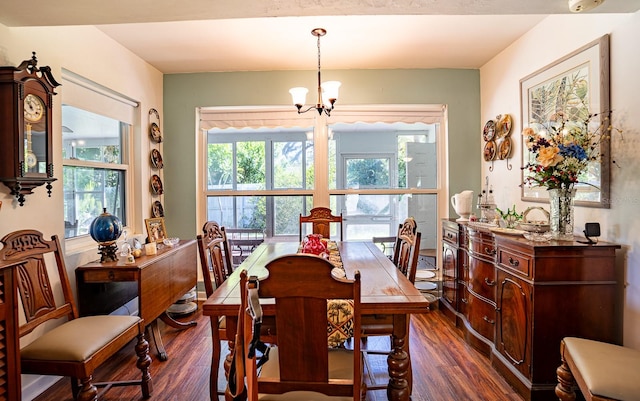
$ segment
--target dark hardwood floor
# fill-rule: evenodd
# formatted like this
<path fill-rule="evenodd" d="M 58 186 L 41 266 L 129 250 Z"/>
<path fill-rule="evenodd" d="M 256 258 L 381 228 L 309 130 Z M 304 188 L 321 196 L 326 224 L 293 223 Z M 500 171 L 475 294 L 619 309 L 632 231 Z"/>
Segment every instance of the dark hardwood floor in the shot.
<path fill-rule="evenodd" d="M 412 401 L 521 401 L 522 399 L 490 365 L 489 361 L 463 341 L 458 330 L 450 324 L 437 309 L 430 314 L 411 316 L 411 350 L 414 382 Z M 163 362 L 159 361 L 153 346 L 151 371 L 154 389 L 151 400 L 162 401 L 209 401 L 209 387 L 208 382 L 211 351 L 211 335 L 208 317 L 201 316 L 200 309 L 196 313 L 182 320 L 196 319 L 198 323 L 196 327 L 183 331 L 176 330 L 159 322 L 169 359 Z M 135 367 L 133 344 L 129 344 L 96 372 L 96 380 L 118 379 L 133 380 L 138 378 L 139 372 Z M 39 397 L 35 401 L 61 401 L 72 400 L 69 379 L 64 378 Z M 143 400 L 139 387 L 116 387 L 109 390 L 101 401 Z M 384 382 L 386 375 L 386 360 L 384 356 L 369 356 L 374 375 Z M 367 392 L 367 401 L 377 401 L 386 400 L 386 391 L 380 390 Z M 369 340 L 368 346 L 384 346 L 384 339 L 373 338 Z M 221 374 L 220 389 L 224 385 Z"/>

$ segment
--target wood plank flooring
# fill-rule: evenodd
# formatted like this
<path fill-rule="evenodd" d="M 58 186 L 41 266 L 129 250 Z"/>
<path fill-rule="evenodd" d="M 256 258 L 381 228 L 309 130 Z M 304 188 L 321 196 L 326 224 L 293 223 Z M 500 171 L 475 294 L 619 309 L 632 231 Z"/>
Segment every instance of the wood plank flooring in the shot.
<path fill-rule="evenodd" d="M 412 401 L 519 401 L 523 400 L 490 365 L 488 360 L 464 342 L 459 332 L 437 309 L 430 314 L 411 316 L 411 349 L 414 383 Z M 202 316 L 200 310 L 183 320 L 197 319 L 198 326 L 184 331 L 174 329 L 159 322 L 169 359 L 163 362 L 158 360 L 153 346 L 151 371 L 154 389 L 151 400 L 162 401 L 209 401 L 209 387 L 208 382 L 211 353 L 211 335 L 208 317 Z M 121 351 L 96 372 L 96 380 L 122 379 L 135 380 L 140 376 L 136 367 L 132 343 Z M 69 380 L 65 377 L 34 401 L 72 401 Z M 143 400 L 139 387 L 117 387 L 109 390 L 101 401 Z M 369 356 L 374 378 L 385 383 L 386 371 L 386 360 L 384 356 Z M 386 401 L 386 391 L 380 390 L 367 392 L 367 401 Z M 372 338 L 367 345 L 384 347 L 386 339 Z M 221 374 L 220 389 L 224 384 Z"/>

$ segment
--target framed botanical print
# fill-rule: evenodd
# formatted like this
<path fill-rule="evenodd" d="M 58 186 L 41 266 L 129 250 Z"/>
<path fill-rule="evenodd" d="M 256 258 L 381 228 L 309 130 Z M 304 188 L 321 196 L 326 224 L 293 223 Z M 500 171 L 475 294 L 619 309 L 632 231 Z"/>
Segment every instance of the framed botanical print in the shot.
<path fill-rule="evenodd" d="M 167 237 L 165 225 L 164 218 L 148 218 L 150 219 L 145 219 L 145 223 L 147 231 L 149 242 L 162 242 Z"/>
<path fill-rule="evenodd" d="M 559 120 L 568 121 L 588 122 L 588 130 L 604 132 L 608 128 L 610 111 L 609 76 L 609 36 L 605 35 L 520 80 L 521 110 L 522 130 L 530 128 L 541 136 L 556 130 L 559 125 Z M 590 161 L 587 168 L 581 171 L 575 186 L 576 190 L 575 205 L 609 208 L 610 147 L 608 139 L 598 142 L 598 159 Z M 547 186 L 532 186 L 522 184 L 522 201 L 548 202 Z M 525 183 L 535 173 L 526 167 L 537 163 L 533 150 L 526 146 L 523 137 L 522 156 L 522 182 Z"/>

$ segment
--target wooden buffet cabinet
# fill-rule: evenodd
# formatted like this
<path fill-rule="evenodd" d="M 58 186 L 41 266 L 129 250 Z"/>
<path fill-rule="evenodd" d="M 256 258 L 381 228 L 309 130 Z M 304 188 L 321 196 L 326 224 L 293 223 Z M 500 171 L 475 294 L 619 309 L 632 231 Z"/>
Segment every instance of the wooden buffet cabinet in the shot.
<path fill-rule="evenodd" d="M 560 340 L 566 336 L 574 336 L 620 344 L 617 302 L 619 290 L 615 265 L 615 252 L 619 245 L 601 242 L 591 245 L 568 241 L 532 242 L 520 236 L 496 234 L 484 228 L 448 220 L 443 220 L 443 293 L 439 307 L 463 332 L 467 342 L 490 358 L 493 366 L 526 400 L 554 400 L 553 390 L 556 384 L 556 369 L 560 364 Z"/>

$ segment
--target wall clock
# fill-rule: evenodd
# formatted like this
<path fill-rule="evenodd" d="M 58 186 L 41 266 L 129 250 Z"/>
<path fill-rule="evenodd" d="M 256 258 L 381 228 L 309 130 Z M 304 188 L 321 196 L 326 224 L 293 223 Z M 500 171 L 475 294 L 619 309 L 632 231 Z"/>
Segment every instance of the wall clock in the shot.
<path fill-rule="evenodd" d="M 50 197 L 52 188 L 51 183 L 57 179 L 53 177 L 52 129 L 52 99 L 55 87 L 61 85 L 54 79 L 49 66 L 38 67 L 35 51 L 32 58 L 24 61 L 18 67 L 8 66 L 0 67 L 0 102 L 3 106 L 0 110 L 0 147 L 4 149 L 0 164 L 0 181 L 10 189 L 10 193 L 15 196 L 20 206 L 24 205 L 26 195 L 32 194 L 35 188 L 46 184 L 47 191 Z"/>

